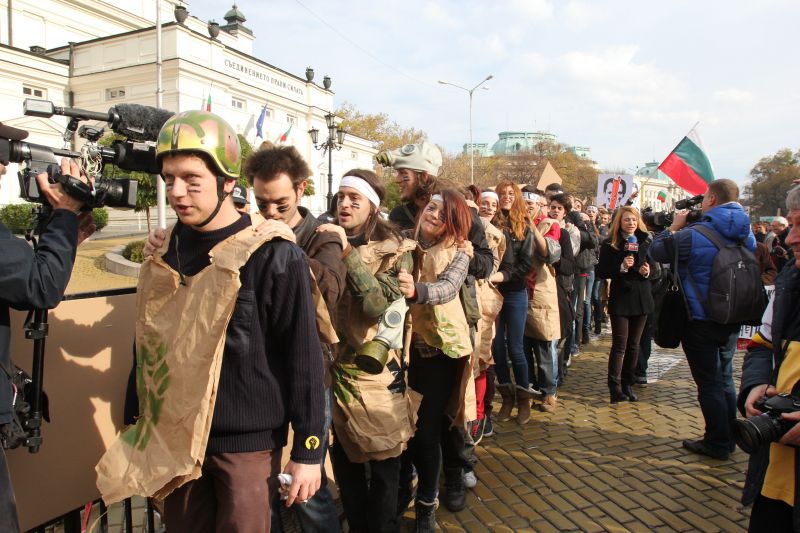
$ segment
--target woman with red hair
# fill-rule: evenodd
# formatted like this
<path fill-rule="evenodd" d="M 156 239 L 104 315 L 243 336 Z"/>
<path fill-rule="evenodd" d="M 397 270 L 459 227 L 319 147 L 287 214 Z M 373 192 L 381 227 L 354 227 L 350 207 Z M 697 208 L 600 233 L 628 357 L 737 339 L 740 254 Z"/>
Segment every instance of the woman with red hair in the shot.
<path fill-rule="evenodd" d="M 471 215 L 463 195 L 452 189 L 444 189 L 433 195 L 418 217 L 415 235 L 418 244 L 415 254 L 415 275 L 404 271 L 399 274 L 400 289 L 409 301 L 412 329 L 408 385 L 423 396 L 418 412 L 417 431 L 409 443 L 409 450 L 418 474 L 416 510 L 416 531 L 434 531 L 439 477 L 444 456 L 446 481 L 445 505 L 452 511 L 463 509 L 465 496 L 462 465 L 458 456 L 464 446 L 453 439 L 441 439 L 442 434 L 453 426 L 464 425 L 464 390 L 471 373 L 469 356 L 473 350 L 466 318 L 459 296 L 459 291 L 466 278 L 473 247 L 467 237 L 472 223 Z"/>
<path fill-rule="evenodd" d="M 526 279 L 533 266 L 533 240 L 527 208 L 518 185 L 506 180 L 500 182 L 496 188 L 500 208 L 494 217 L 493 224 L 505 233 L 506 247 L 499 271 L 490 277 L 490 281 L 496 283 L 503 298 L 503 304 L 496 322 L 496 335 L 492 345 L 492 349 L 499 390 L 502 397 L 502 405 L 497 417 L 500 421 L 510 420 L 516 396 L 517 422 L 524 425 L 530 418 L 531 401 L 534 391 L 530 388 L 528 366 L 523 347 L 524 330 L 528 311 L 528 297 Z M 512 380 L 508 362 L 510 358 L 516 388 Z"/>

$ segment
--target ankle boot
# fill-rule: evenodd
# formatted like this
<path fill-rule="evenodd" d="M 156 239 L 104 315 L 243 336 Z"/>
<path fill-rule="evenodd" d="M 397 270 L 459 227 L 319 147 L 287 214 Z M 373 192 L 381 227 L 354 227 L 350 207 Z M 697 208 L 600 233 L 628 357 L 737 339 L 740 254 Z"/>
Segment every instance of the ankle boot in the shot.
<path fill-rule="evenodd" d="M 628 397 L 621 391 L 619 387 L 610 387 L 610 403 L 617 403 L 621 401 L 627 401 Z"/>
<path fill-rule="evenodd" d="M 463 470 L 460 466 L 455 468 L 444 468 L 445 480 L 445 493 L 442 502 L 447 509 L 452 512 L 457 512 L 463 510 L 465 506 L 466 492 Z"/>
<path fill-rule="evenodd" d="M 632 402 L 638 400 L 638 397 L 634 392 L 631 385 L 627 384 L 629 385 L 622 385 L 622 394 L 626 396 L 628 400 Z"/>
<path fill-rule="evenodd" d="M 438 504 L 438 501 L 434 501 L 433 503 L 429 503 L 417 500 L 415 504 L 415 527 L 414 531 L 417 533 L 434 533 L 436 526 L 435 510 Z"/>
<path fill-rule="evenodd" d="M 497 414 L 497 420 L 504 422 L 510 420 L 512 411 L 514 404 L 514 384 L 501 384 L 496 387 L 502 398 L 502 404 L 500 409 Z"/>
<path fill-rule="evenodd" d="M 526 423 L 530 420 L 531 412 L 531 403 L 533 398 L 533 394 L 529 390 L 516 386 L 517 422 L 522 425 Z"/>
<path fill-rule="evenodd" d="M 582 333 L 581 344 L 585 345 L 590 343 L 590 332 L 589 328 L 583 328 Z"/>

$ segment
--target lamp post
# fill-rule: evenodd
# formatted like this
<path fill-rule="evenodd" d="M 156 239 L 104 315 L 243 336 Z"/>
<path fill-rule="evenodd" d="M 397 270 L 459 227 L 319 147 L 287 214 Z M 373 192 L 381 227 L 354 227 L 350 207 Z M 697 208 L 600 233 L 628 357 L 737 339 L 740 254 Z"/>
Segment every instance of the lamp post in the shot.
<path fill-rule="evenodd" d="M 328 156 L 328 181 L 327 208 L 330 208 L 331 201 L 333 196 L 332 191 L 332 153 L 334 149 L 339 150 L 343 147 L 346 132 L 341 126 L 337 126 L 335 119 L 337 118 L 332 112 L 325 115 L 326 124 L 328 129 L 328 138 L 320 144 L 318 144 L 319 129 L 313 128 L 308 131 L 315 148 L 323 151 L 323 155 L 327 150 Z"/>
<path fill-rule="evenodd" d="M 470 90 L 459 85 L 440 80 L 438 82 L 439 84 L 448 85 L 458 88 L 465 91 L 469 94 L 469 136 L 470 140 L 469 144 L 470 150 L 470 178 L 471 184 L 474 184 L 474 153 L 473 138 L 472 115 L 472 103 L 474 91 L 486 82 L 492 79 L 494 75 L 489 75 Z M 484 87 L 485 91 L 489 88 Z"/>

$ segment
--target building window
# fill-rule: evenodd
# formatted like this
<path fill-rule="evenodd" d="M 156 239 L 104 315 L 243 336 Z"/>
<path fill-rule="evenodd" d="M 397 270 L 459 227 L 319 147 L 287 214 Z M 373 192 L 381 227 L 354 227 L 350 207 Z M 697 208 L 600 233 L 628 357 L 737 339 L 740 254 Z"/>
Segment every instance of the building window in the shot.
<path fill-rule="evenodd" d="M 292 124 L 293 125 L 297 123 L 297 117 L 293 115 L 287 114 L 287 120 L 286 120 L 288 124 Z"/>
<path fill-rule="evenodd" d="M 24 95 L 33 97 L 38 98 L 47 98 L 47 93 L 46 89 L 32 86 L 24 85 L 22 91 Z"/>
<path fill-rule="evenodd" d="M 246 105 L 244 100 L 236 98 L 232 98 L 232 108 L 236 110 L 245 111 L 246 109 Z"/>
<path fill-rule="evenodd" d="M 355 151 L 351 151 L 351 159 L 356 160 L 358 159 L 358 153 Z"/>
<path fill-rule="evenodd" d="M 106 100 L 112 100 L 125 98 L 126 94 L 126 91 L 124 87 L 118 87 L 116 88 L 106 89 L 105 93 L 106 97 Z"/>

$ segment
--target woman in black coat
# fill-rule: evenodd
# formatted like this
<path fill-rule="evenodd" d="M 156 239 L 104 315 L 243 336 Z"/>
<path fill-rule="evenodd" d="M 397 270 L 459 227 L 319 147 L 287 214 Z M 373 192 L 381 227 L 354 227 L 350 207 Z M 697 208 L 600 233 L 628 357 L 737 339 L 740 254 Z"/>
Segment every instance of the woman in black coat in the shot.
<path fill-rule="evenodd" d="M 636 209 L 628 206 L 623 206 L 616 213 L 609 232 L 609 237 L 601 246 L 597 271 L 600 277 L 611 280 L 608 308 L 611 317 L 612 343 L 608 366 L 608 383 L 612 404 L 624 400 L 636 401 L 637 397 L 631 388 L 634 382 L 640 339 L 647 317 L 654 309 L 650 280 L 658 276 L 661 272 L 657 263 L 648 261 L 647 254 L 652 238 Z"/>

